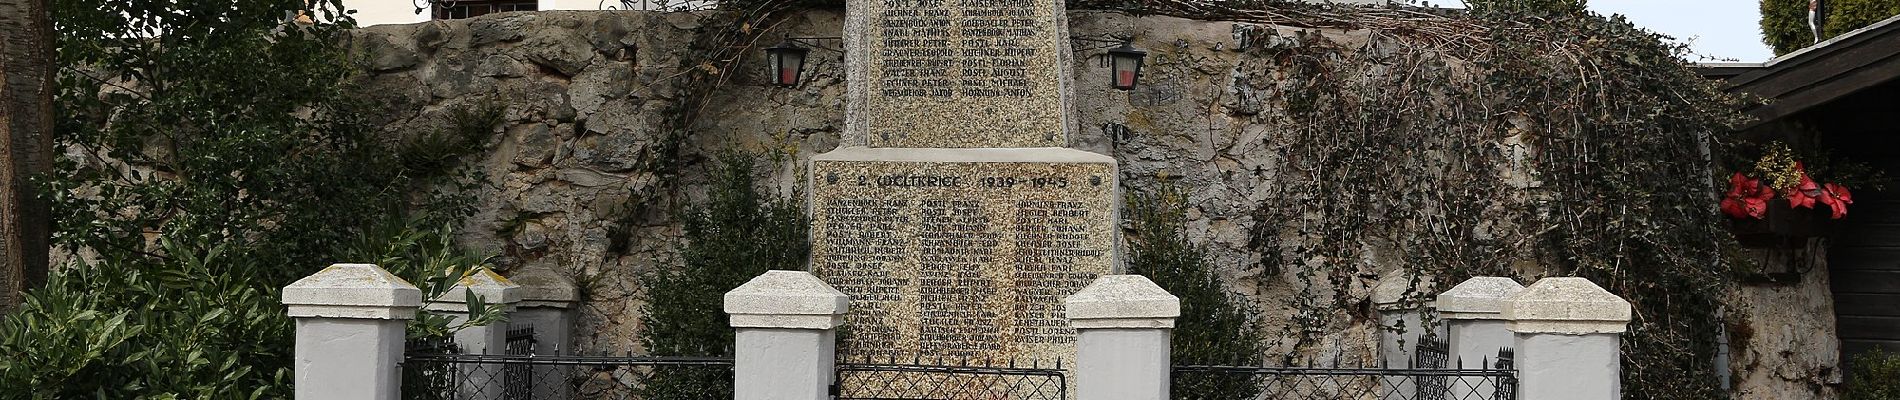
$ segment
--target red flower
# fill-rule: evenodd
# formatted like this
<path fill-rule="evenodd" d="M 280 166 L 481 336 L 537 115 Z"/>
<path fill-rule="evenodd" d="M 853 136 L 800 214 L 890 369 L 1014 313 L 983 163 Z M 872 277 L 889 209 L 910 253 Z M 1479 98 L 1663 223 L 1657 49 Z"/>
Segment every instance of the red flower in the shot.
<path fill-rule="evenodd" d="M 1833 183 L 1828 183 L 1823 186 L 1823 194 L 1820 199 L 1820 202 L 1828 206 L 1832 212 L 1831 219 L 1842 219 L 1847 213 L 1847 209 L 1846 205 L 1853 203 L 1851 194 L 1845 186 L 1840 185 Z"/>
<path fill-rule="evenodd" d="M 1750 179 L 1738 172 L 1733 175 L 1730 180 L 1730 189 L 1721 203 L 1721 209 L 1723 213 L 1733 218 L 1764 218 L 1768 201 L 1775 196 L 1773 189 L 1761 184 L 1759 179 Z"/>
<path fill-rule="evenodd" d="M 1817 199 L 1822 196 L 1821 187 L 1807 175 L 1803 166 L 1801 163 L 1795 163 L 1795 171 L 1799 178 L 1799 181 L 1793 191 L 1787 195 L 1791 207 L 1800 207 L 1812 209 Z"/>

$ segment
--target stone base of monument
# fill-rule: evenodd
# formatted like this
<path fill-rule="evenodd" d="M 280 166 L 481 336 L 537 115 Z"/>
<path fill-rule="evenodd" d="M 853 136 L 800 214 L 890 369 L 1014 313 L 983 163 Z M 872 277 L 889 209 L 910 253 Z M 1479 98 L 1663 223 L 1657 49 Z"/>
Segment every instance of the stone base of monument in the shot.
<path fill-rule="evenodd" d="M 839 346 L 843 357 L 1060 361 L 1073 366 L 1076 335 L 1063 314 L 1063 300 L 1100 276 L 1117 270 L 1119 202 L 1116 161 L 1107 156 L 1068 148 L 997 148 L 953 149 L 848 147 L 814 157 L 810 170 L 813 272 L 852 298 Z"/>

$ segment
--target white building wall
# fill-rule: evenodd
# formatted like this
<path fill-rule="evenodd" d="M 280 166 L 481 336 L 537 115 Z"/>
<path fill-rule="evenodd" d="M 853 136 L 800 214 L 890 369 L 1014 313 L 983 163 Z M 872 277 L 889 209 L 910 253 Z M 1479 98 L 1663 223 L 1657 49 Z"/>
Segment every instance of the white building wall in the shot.
<path fill-rule="evenodd" d="M 410 0 L 345 0 L 341 3 L 347 9 L 355 11 L 353 15 L 359 26 L 365 26 L 389 24 L 403 24 L 427 21 L 429 17 L 427 9 L 420 13 L 415 12 L 418 3 Z"/>

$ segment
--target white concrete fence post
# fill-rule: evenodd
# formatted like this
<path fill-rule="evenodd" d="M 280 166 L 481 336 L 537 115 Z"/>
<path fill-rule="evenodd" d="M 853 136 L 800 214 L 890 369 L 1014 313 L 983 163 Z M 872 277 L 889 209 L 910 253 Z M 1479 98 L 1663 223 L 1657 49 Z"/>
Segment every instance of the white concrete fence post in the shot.
<path fill-rule="evenodd" d="M 1626 330 L 1631 317 L 1631 306 L 1627 301 L 1582 278 L 1559 277 L 1540 280 L 1504 302 L 1503 316 L 1510 321 L 1508 327 L 1514 334 L 1515 364 L 1519 372 L 1519 398 L 1542 400 L 1620 400 L 1620 334 Z"/>
<path fill-rule="evenodd" d="M 1442 339 L 1444 325 L 1437 326 L 1437 332 L 1430 332 L 1424 327 L 1425 314 L 1430 306 L 1421 300 L 1421 293 L 1430 289 L 1434 278 L 1430 276 L 1419 277 L 1415 286 L 1413 273 L 1404 267 L 1386 272 L 1372 290 L 1371 298 L 1381 320 L 1380 360 L 1389 368 L 1409 368 L 1416 356 L 1414 349 L 1423 337 L 1430 336 Z M 1413 382 L 1408 380 L 1400 383 L 1401 389 L 1395 393 L 1412 393 Z"/>
<path fill-rule="evenodd" d="M 572 333 L 576 317 L 576 307 L 580 299 L 578 287 L 568 278 L 558 273 L 545 269 L 533 269 L 511 277 L 512 281 L 521 286 L 521 301 L 516 306 L 516 311 L 509 316 L 512 325 L 529 327 L 533 329 L 535 341 L 534 350 L 535 355 L 574 355 Z M 533 374 L 542 382 L 567 382 L 571 367 L 557 365 L 537 365 L 532 367 Z M 568 385 L 541 384 L 533 387 L 532 399 L 560 399 L 575 398 Z"/>
<path fill-rule="evenodd" d="M 1096 280 L 1065 300 L 1067 317 L 1078 333 L 1076 363 L 1073 367 L 1077 400 L 1162 400 L 1170 398 L 1171 348 L 1171 331 L 1180 312 L 1180 301 L 1147 278 L 1139 275 L 1105 275 Z"/>
<path fill-rule="evenodd" d="M 335 399 L 396 400 L 400 398 L 400 364 L 405 350 L 405 326 L 421 303 L 421 292 L 415 286 L 375 265 L 365 264 L 336 264 L 284 287 L 282 302 L 288 306 L 288 314 L 295 319 L 294 398 L 306 400 Z"/>
<path fill-rule="evenodd" d="M 1525 288 L 1516 281 L 1505 277 L 1473 277 L 1438 295 L 1434 302 L 1439 316 L 1447 324 L 1449 353 L 1456 369 L 1490 369 L 1500 350 L 1513 347 L 1514 338 L 1503 317 L 1504 300 Z M 1492 398 L 1496 388 L 1489 385 L 1451 385 L 1451 398 Z"/>
<path fill-rule="evenodd" d="M 461 324 L 469 319 L 470 313 L 466 299 L 468 293 L 472 293 L 486 303 L 500 308 L 504 316 L 513 312 L 516 305 L 521 299 L 520 287 L 511 281 L 487 269 L 479 269 L 462 278 L 452 287 L 427 306 L 428 310 L 451 315 L 450 326 Z M 503 376 L 503 364 L 467 364 L 460 368 L 458 391 L 461 399 L 479 400 L 503 398 L 506 382 Z M 454 333 L 454 341 L 464 354 L 497 355 L 505 354 L 508 323 L 500 321 L 490 324 L 465 328 Z"/>
<path fill-rule="evenodd" d="M 848 306 L 848 297 L 808 272 L 796 271 L 769 271 L 726 293 L 723 306 L 735 331 L 735 400 L 828 400 L 834 374 L 836 350 L 836 328 L 841 325 Z"/>

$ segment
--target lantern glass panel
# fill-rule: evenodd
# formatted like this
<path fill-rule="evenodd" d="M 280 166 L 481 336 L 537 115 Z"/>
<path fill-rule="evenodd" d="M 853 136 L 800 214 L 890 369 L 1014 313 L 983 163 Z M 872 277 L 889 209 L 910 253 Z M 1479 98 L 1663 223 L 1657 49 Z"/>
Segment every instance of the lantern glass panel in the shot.
<path fill-rule="evenodd" d="M 1142 64 L 1142 59 L 1138 56 L 1123 54 L 1116 54 L 1112 56 L 1113 62 L 1113 86 L 1118 89 L 1127 90 L 1133 89 L 1137 84 Z"/>
<path fill-rule="evenodd" d="M 772 79 L 774 84 L 782 86 L 794 86 L 798 84 L 805 56 L 805 52 L 800 49 L 780 49 L 771 53 L 774 70 Z"/>

